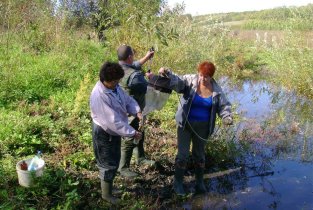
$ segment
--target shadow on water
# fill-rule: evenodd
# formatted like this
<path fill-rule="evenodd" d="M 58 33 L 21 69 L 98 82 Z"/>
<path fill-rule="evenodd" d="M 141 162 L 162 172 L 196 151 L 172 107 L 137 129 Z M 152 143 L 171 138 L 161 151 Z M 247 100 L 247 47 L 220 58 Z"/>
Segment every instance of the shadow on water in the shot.
<path fill-rule="evenodd" d="M 251 209 L 255 210 L 262 209 L 313 209 L 313 130 L 313 117 L 312 108 L 313 102 L 304 98 L 299 97 L 293 93 L 271 85 L 263 81 L 244 81 L 239 84 L 235 84 L 226 78 L 222 78 L 219 82 L 222 86 L 228 97 L 235 107 L 235 111 L 239 117 L 238 123 L 233 129 L 236 138 L 231 140 L 239 144 L 244 141 L 249 143 L 250 147 L 248 152 L 244 155 L 244 159 L 237 165 L 240 165 L 240 170 L 236 170 L 231 173 L 227 173 L 207 178 L 206 185 L 208 192 L 206 195 L 198 195 L 186 200 L 172 208 L 183 209 Z"/>

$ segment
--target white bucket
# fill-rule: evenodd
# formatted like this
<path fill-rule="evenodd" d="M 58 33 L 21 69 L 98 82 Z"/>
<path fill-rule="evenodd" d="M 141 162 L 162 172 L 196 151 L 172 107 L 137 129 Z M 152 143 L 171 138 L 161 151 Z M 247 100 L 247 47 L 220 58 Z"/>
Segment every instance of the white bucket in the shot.
<path fill-rule="evenodd" d="M 35 177 L 39 177 L 43 175 L 43 171 L 45 164 L 44 160 L 43 159 L 39 159 L 38 162 L 38 167 L 35 171 L 21 170 L 21 165 L 23 161 L 25 161 L 27 165 L 29 165 L 32 159 L 32 158 L 28 159 L 19 161 L 16 165 L 16 168 L 18 176 L 18 180 L 20 185 L 26 187 L 30 187 L 34 182 L 33 178 Z M 32 173 L 35 173 L 33 176 Z"/>

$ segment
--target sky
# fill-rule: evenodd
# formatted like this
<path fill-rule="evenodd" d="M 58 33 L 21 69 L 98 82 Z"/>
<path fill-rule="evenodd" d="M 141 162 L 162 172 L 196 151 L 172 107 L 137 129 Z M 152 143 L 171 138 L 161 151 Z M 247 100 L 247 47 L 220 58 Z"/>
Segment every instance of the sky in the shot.
<path fill-rule="evenodd" d="M 216 13 L 237 12 L 250 11 L 254 11 L 273 8 L 277 7 L 288 6 L 286 7 L 293 6 L 302 6 L 311 3 L 313 4 L 313 0 L 213 0 L 167 0 L 169 7 L 173 7 L 175 4 L 185 2 L 185 13 L 190 14 L 194 16 L 199 15 Z"/>

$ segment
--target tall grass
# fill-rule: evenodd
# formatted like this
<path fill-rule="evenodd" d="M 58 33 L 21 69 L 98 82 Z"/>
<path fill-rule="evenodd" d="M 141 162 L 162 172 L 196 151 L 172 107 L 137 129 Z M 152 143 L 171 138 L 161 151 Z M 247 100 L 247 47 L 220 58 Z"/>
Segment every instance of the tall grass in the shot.
<path fill-rule="evenodd" d="M 199 27 L 187 16 L 182 15 L 183 7 L 151 13 L 145 11 L 149 9 L 149 0 L 137 7 L 126 7 L 130 10 L 122 14 L 113 7 L 116 16 L 121 15 L 120 22 L 112 28 L 105 31 L 106 41 L 102 43 L 87 38 L 88 34 L 94 32 L 89 28 L 74 28 L 66 24 L 66 19 L 53 17 L 43 10 L 35 14 L 30 13 L 41 7 L 42 1 L 8 1 L 4 4 L 0 3 L 1 13 L 0 48 L 0 177 L 6 177 L 0 186 L 0 208 L 22 208 L 24 201 L 29 207 L 40 208 L 54 208 L 59 209 L 68 207 L 79 208 L 85 205 L 91 208 L 97 208 L 99 198 L 97 178 L 89 174 L 97 172 L 91 149 L 90 120 L 88 102 L 91 89 L 98 78 L 98 71 L 103 61 L 110 60 L 117 61 L 116 48 L 123 43 L 131 45 L 135 48 L 137 58 L 143 56 L 151 46 L 155 46 L 156 52 L 152 62 L 152 69 L 155 74 L 161 66 L 167 66 L 177 74 L 196 73 L 197 64 L 204 60 L 212 60 L 217 66 L 216 77 L 227 75 L 240 79 L 248 69 L 254 76 L 259 74 L 263 65 L 267 65 L 272 81 L 295 90 L 312 98 L 312 51 L 308 48 L 299 46 L 300 36 L 293 36 L 293 31 L 283 44 L 275 47 L 260 43 L 243 43 L 230 37 L 230 29 L 214 21 Z M 17 179 L 14 167 L 16 161 L 34 154 L 38 149 L 42 150 L 49 166 L 42 184 L 29 191 L 18 188 L 16 181 Z M 149 116 L 148 130 L 160 129 L 161 134 L 164 130 L 171 131 L 172 137 L 160 151 L 165 151 L 167 156 L 174 157 L 175 145 L 173 138 L 175 127 L 174 115 L 178 102 L 176 94 L 172 94 L 165 108 Z M 220 148 L 233 152 L 231 144 L 223 142 Z M 211 151 L 218 153 L 218 151 L 211 147 Z M 122 2 L 125 7 L 130 2 Z M 99 206 L 106 209 L 105 203 Z M 166 141 L 168 136 L 162 136 Z M 85 200 L 79 196 L 86 196 Z M 125 206 L 132 204 L 126 202 Z M 34 199 L 27 197 L 32 195 Z"/>
<path fill-rule="evenodd" d="M 268 79 L 279 86 L 280 85 L 290 90 L 294 90 L 300 94 L 308 97 L 309 98 L 313 98 L 313 74 L 312 70 L 313 64 L 313 54 L 311 48 L 307 44 L 307 37 L 303 33 L 294 31 L 290 31 L 283 40 L 280 45 L 270 47 L 266 46 L 261 46 L 262 50 L 260 56 L 270 70 L 269 74 L 274 75 Z"/>

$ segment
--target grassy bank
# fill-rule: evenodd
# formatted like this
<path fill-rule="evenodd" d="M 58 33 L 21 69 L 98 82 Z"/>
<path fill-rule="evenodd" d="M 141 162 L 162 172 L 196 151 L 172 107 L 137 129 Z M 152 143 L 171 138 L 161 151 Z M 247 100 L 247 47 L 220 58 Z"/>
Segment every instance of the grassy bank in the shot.
<path fill-rule="evenodd" d="M 115 9 L 116 14 L 112 14 L 112 26 L 105 30 L 105 39 L 101 40 L 91 37 L 95 29 L 83 24 L 80 28 L 76 19 L 59 19 L 46 13 L 40 18 L 32 14 L 31 10 L 22 15 L 29 18 L 24 21 L 19 18 L 21 8 L 27 9 L 26 5 L 39 5 L 40 1 L 35 1 L 31 4 L 24 3 L 14 11 L 10 1 L 1 16 L 5 23 L 1 25 L 0 50 L 0 176 L 2 180 L 0 184 L 0 208 L 9 209 L 33 208 L 40 209 L 93 209 L 110 207 L 100 198 L 100 185 L 92 149 L 88 101 L 90 92 L 98 77 L 98 69 L 105 60 L 116 61 L 116 49 L 122 42 L 134 46 L 138 59 L 153 45 L 156 49 L 151 68 L 156 73 L 160 66 L 167 66 L 178 74 L 195 73 L 197 64 L 202 60 L 211 59 L 218 67 L 215 77 L 228 76 L 236 80 L 260 77 L 312 98 L 312 76 L 313 59 L 312 50 L 304 44 L 301 32 L 296 32 L 290 29 L 287 35 L 281 42 L 276 44 L 255 40 L 244 41 L 232 36 L 232 29 L 217 22 L 196 25 L 190 17 L 181 15 L 182 7 L 156 14 L 148 10 L 146 4 L 133 6 L 115 22 L 115 17 L 121 14 Z M 159 166 L 155 169 L 137 168 L 145 177 L 129 184 L 118 176 L 116 183 L 122 190 L 121 209 L 151 209 L 163 205 L 175 203 L 178 199 L 168 196 L 155 202 L 166 191 L 171 192 L 171 178 L 176 150 L 176 141 L 174 115 L 177 105 L 177 94 L 172 94 L 164 109 L 149 116 L 147 127 L 147 149 L 152 158 L 159 162 Z M 245 143 L 237 144 L 228 141 L 228 137 L 221 135 L 214 144 L 207 147 L 208 154 L 216 155 L 208 170 L 238 166 L 241 155 L 248 147 Z M 15 165 L 17 161 L 34 155 L 37 150 L 41 150 L 46 164 L 45 174 L 35 186 L 29 189 L 18 186 Z M 150 191 L 150 186 L 162 183 L 163 187 L 158 186 L 156 194 Z M 129 17 L 130 11 L 134 16 Z"/>

